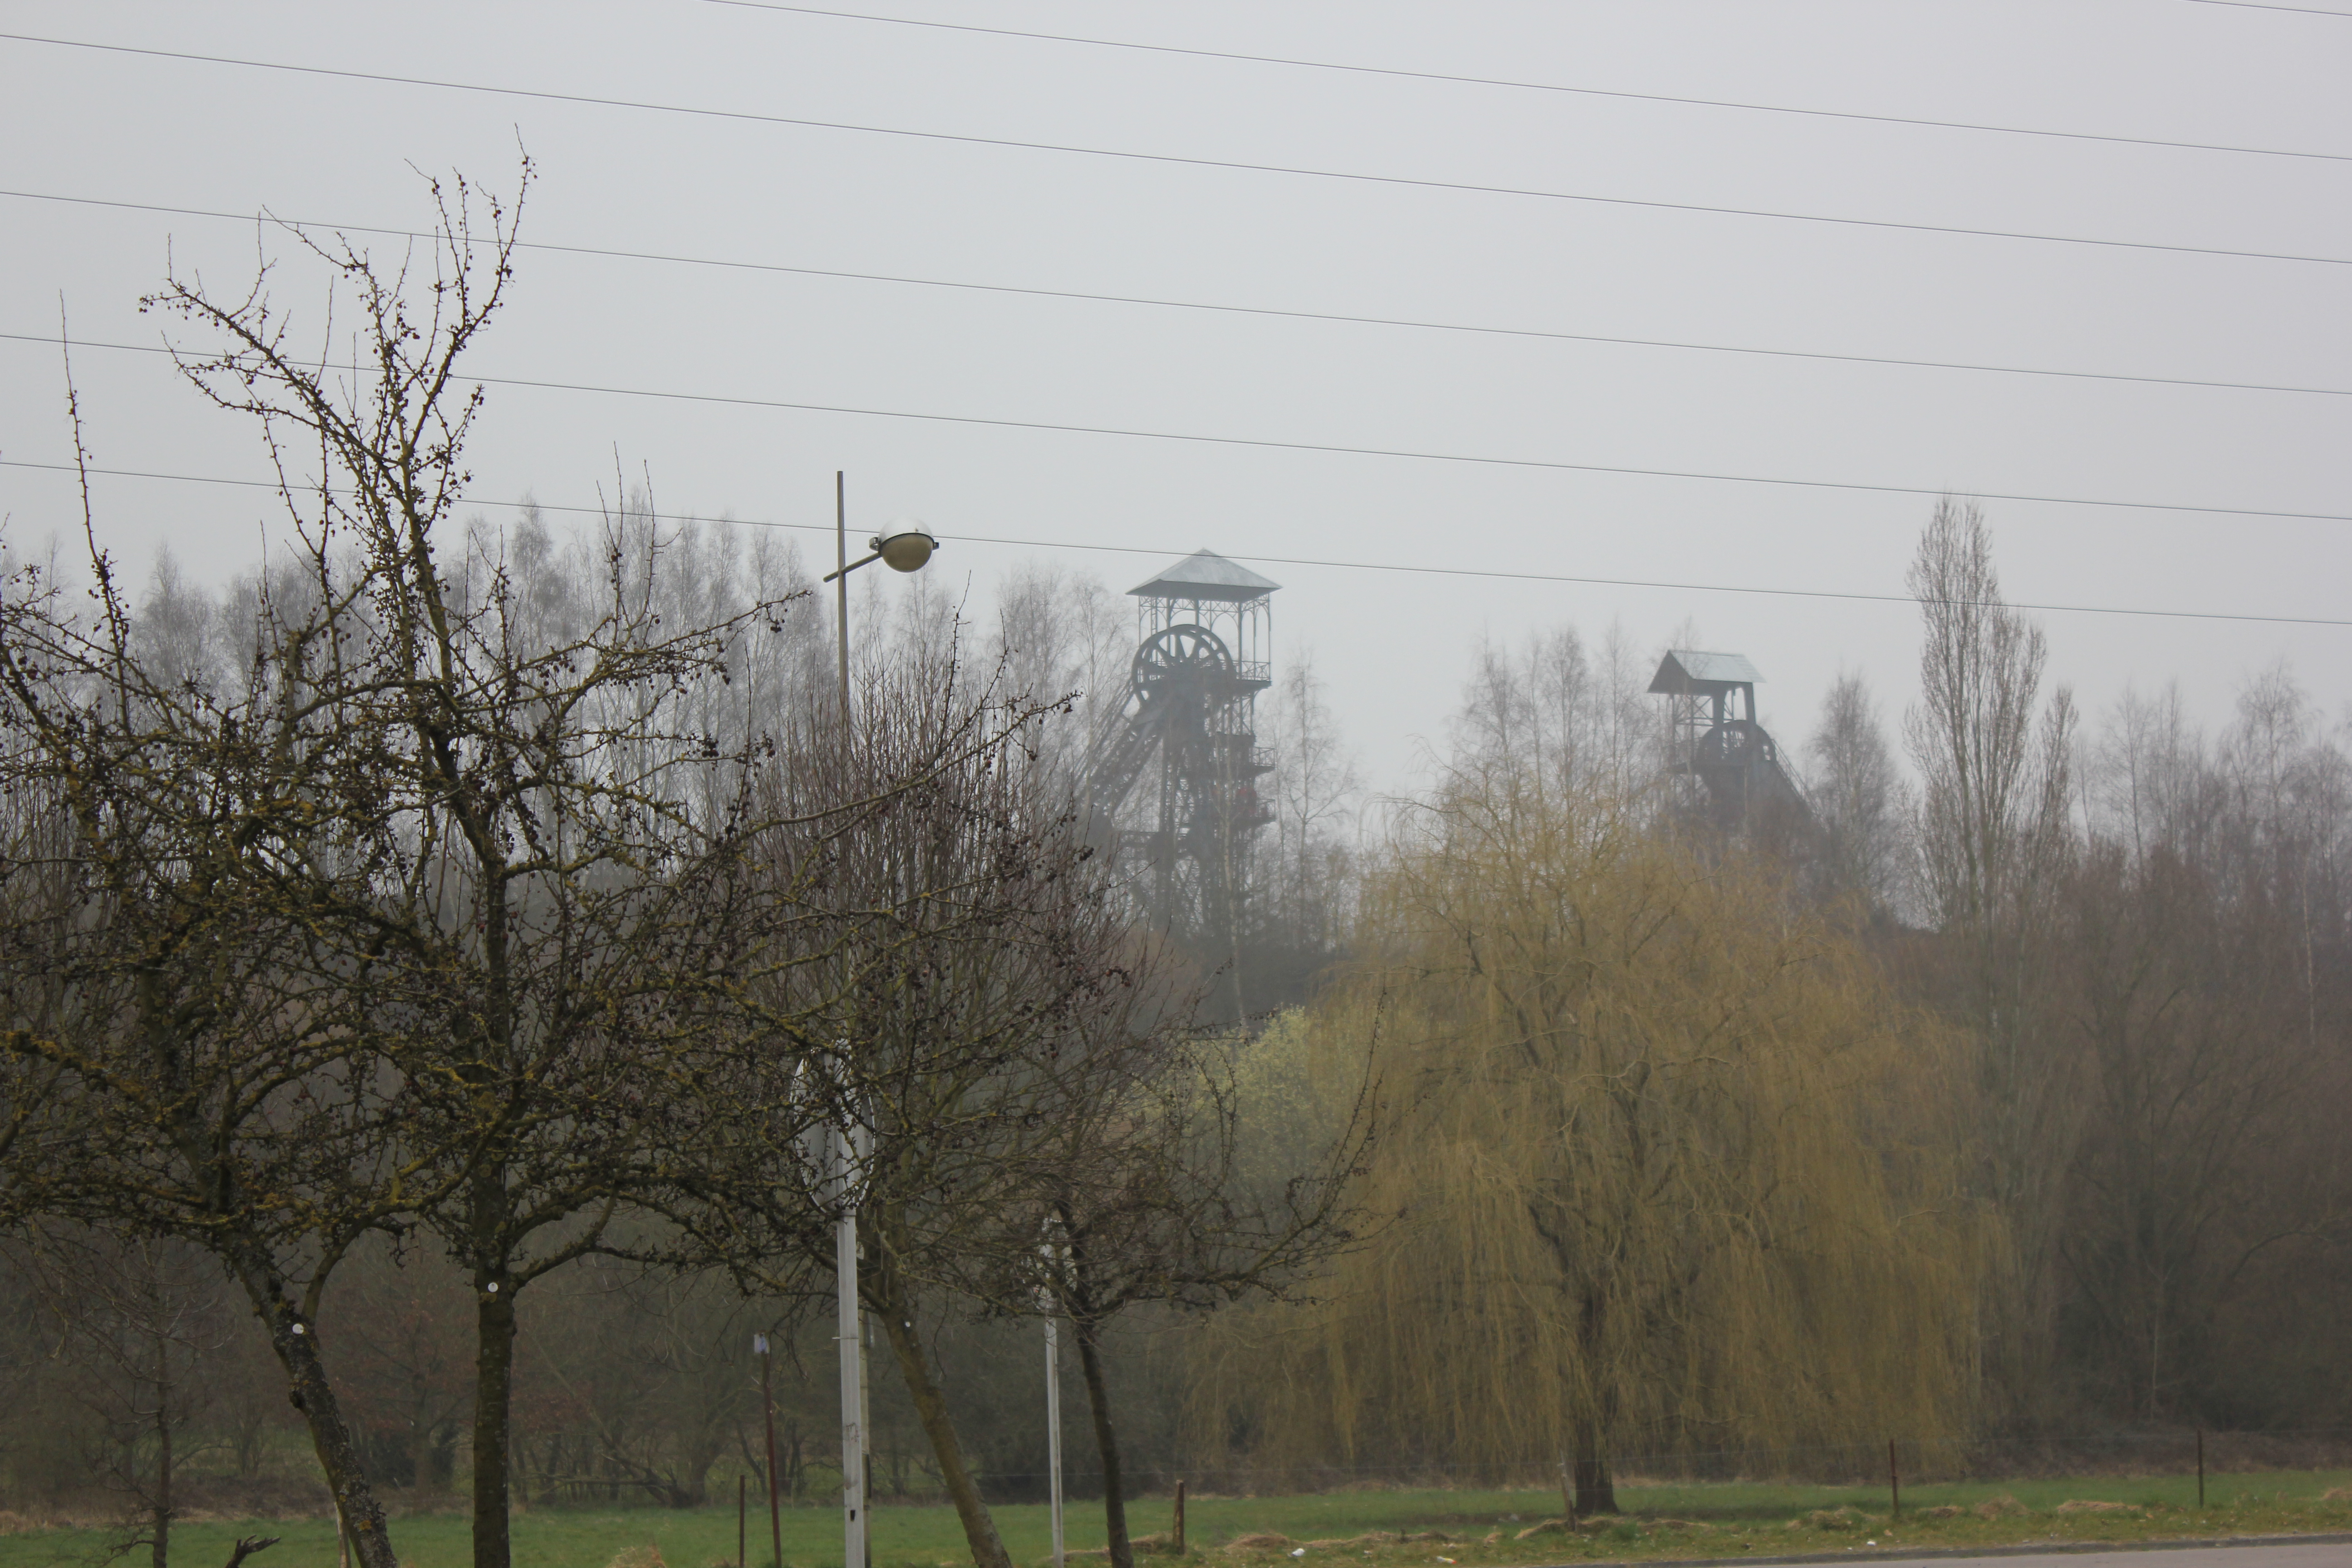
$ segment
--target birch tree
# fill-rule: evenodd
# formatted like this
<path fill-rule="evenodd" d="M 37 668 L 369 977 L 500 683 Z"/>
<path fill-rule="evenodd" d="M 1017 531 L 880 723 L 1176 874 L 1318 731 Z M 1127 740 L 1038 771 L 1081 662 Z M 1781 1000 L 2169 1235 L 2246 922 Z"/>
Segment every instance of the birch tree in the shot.
<path fill-rule="evenodd" d="M 1818 881 L 1828 897 L 1859 899 L 1866 914 L 1892 913 L 1903 895 L 1905 817 L 1908 805 L 1867 686 L 1860 673 L 1842 673 L 1824 697 L 1819 723 L 1805 750 L 1810 765 L 1806 794 L 1820 832 Z"/>

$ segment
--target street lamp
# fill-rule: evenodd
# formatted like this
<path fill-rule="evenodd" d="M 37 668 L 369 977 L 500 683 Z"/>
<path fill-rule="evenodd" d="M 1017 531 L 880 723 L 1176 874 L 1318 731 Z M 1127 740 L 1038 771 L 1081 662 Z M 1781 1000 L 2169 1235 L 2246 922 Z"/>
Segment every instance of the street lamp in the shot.
<path fill-rule="evenodd" d="M 846 554 L 845 475 L 836 472 L 837 567 L 821 581 L 836 584 L 838 662 L 841 716 L 845 734 L 850 714 L 848 574 L 878 560 L 898 573 L 911 573 L 921 569 L 939 547 L 936 539 L 919 520 L 902 518 L 868 541 L 869 553 L 852 563 Z"/>
<path fill-rule="evenodd" d="M 857 1128 L 845 1124 L 834 1128 L 836 1197 L 843 1205 L 836 1228 L 837 1340 L 840 1364 L 845 1547 L 845 1568 L 866 1568 L 870 1556 L 861 1307 L 858 1277 L 858 1221 L 852 1196 L 862 1155 Z M 836 471 L 837 569 L 822 579 L 836 584 L 840 719 L 845 752 L 852 720 L 849 667 L 848 574 L 878 559 L 897 572 L 912 573 L 926 564 L 939 544 L 917 520 L 901 520 L 869 541 L 869 553 L 853 563 L 846 552 L 845 474 Z"/>

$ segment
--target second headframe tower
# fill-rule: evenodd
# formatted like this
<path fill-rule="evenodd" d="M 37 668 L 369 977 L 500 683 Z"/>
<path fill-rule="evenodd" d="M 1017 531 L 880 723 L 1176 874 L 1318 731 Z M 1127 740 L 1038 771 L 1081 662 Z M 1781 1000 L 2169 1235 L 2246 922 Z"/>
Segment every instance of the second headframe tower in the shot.
<path fill-rule="evenodd" d="M 1686 802 L 1726 830 L 1750 827 L 1776 817 L 1801 818 L 1807 814 L 1802 795 L 1783 767 L 1778 743 L 1758 721 L 1754 688 L 1763 679 L 1750 661 L 1740 654 L 1675 648 L 1665 654 L 1648 690 L 1670 698 L 1668 775 L 1696 782 L 1702 791 Z"/>

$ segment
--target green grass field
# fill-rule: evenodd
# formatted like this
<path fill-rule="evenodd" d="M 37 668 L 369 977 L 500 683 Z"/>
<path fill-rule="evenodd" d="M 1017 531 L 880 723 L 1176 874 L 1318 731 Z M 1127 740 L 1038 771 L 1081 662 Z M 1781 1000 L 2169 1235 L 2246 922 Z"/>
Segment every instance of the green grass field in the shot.
<path fill-rule="evenodd" d="M 1247 1533 L 1275 1532 L 1307 1548 L 1307 1558 L 1393 1568 L 1485 1567 L 1665 1557 L 1753 1557 L 1845 1548 L 1951 1546 L 2352 1530 L 2352 1502 L 2322 1500 L 2327 1490 L 2352 1486 L 2352 1471 L 2229 1474 L 2208 1481 L 2208 1508 L 2196 1508 L 2194 1479 L 2176 1477 L 1906 1486 L 1904 1519 L 1890 1520 L 1884 1489 L 1738 1483 L 1619 1487 L 1626 1517 L 1589 1531 L 1516 1540 L 1517 1533 L 1559 1512 L 1556 1491 L 1358 1490 L 1288 1497 L 1193 1499 L 1188 1511 L 1188 1542 L 1196 1561 L 1266 1568 L 1292 1562 L 1286 1546 L 1233 1552 L 1226 1544 Z M 651 1546 L 668 1568 L 712 1568 L 736 1560 L 734 1510 L 536 1510 L 515 1519 L 515 1568 L 604 1568 L 621 1554 Z M 333 1568 L 337 1546 L 329 1521 L 188 1522 L 173 1532 L 173 1560 L 186 1568 L 218 1568 L 239 1533 L 276 1534 L 282 1543 L 250 1563 L 250 1568 Z M 876 1568 L 929 1568 L 968 1561 L 954 1513 L 945 1507 L 887 1507 L 876 1510 Z M 446 1512 L 396 1519 L 393 1539 L 402 1562 L 418 1568 L 467 1568 L 467 1519 Z M 58 1528 L 0 1536 L 0 1568 L 96 1563 L 105 1539 L 98 1530 Z M 826 1509 L 786 1510 L 782 1544 L 787 1568 L 840 1568 L 839 1516 Z M 1015 1559 L 1035 1564 L 1049 1554 L 1046 1510 L 1024 1504 L 993 1510 Z M 1074 1503 L 1067 1512 L 1067 1544 L 1074 1552 L 1102 1544 L 1099 1508 Z M 1168 1529 L 1171 1504 L 1157 1497 L 1133 1505 L 1130 1524 L 1138 1535 Z M 751 1568 L 771 1561 L 765 1513 L 754 1511 L 750 1531 Z M 1365 1541 L 1354 1537 L 1437 1531 L 1457 1538 L 1455 1542 Z M 2076 1500 L 2124 1504 L 2138 1512 L 2056 1511 Z M 2006 1495 L 2024 1511 L 1981 1519 L 1974 1509 Z M 1939 1506 L 1969 1510 L 1950 1518 L 1926 1517 Z M 145 1551 L 126 1561 L 144 1568 Z"/>

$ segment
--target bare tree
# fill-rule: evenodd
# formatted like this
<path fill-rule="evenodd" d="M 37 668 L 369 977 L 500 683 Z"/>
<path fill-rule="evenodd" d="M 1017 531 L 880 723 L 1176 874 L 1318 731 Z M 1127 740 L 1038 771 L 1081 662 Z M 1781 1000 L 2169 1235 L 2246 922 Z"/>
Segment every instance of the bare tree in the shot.
<path fill-rule="evenodd" d="M 1477 668 L 1454 721 L 1449 766 L 1457 772 L 1517 768 L 1565 796 L 1597 788 L 1631 802 L 1660 775 L 1664 733 L 1644 693 L 1648 675 L 1623 628 L 1612 626 L 1596 653 L 1572 626 L 1532 637 L 1517 656 L 1491 646 L 1480 647 Z"/>
<path fill-rule="evenodd" d="M 1125 691 L 1133 639 L 1132 621 L 1097 579 L 1056 568 L 1029 564 L 1014 572 L 998 587 L 995 627 L 985 651 L 1003 672 L 1006 690 L 1042 703 L 1073 699 L 1076 722 L 1041 727 L 1037 737 L 1054 768 L 1076 781 L 1090 743 L 1105 725 L 1117 721 Z"/>
<path fill-rule="evenodd" d="M 9 1216 L 39 1216 L 194 1244 L 218 1258 L 258 1315 L 365 1568 L 394 1568 L 383 1522 L 321 1358 L 316 1327 L 326 1281 L 358 1237 L 394 1218 L 426 1182 L 391 1146 L 402 1097 L 367 1041 L 368 1022 L 319 979 L 318 917 L 363 877 L 337 850 L 355 778 L 331 676 L 346 651 L 351 595 L 337 577 L 319 578 L 317 594 L 263 600 L 247 629 L 250 658 L 234 684 L 149 670 L 93 521 L 88 599 L 33 566 L 18 572 L 0 601 L 0 786 L 8 836 L 0 871 L 13 919 L 0 927 L 0 992 L 10 1114 L 0 1197 Z"/>
<path fill-rule="evenodd" d="M 334 948 L 335 981 L 409 1089 L 403 1139 L 431 1168 L 439 1195 L 413 1208 L 470 1277 L 476 1324 L 472 1506 L 477 1568 L 509 1562 L 509 1467 L 517 1297 L 537 1280 L 604 1246 L 607 1226 L 726 1110 L 685 1089 L 698 1063 L 743 1039 L 733 995 L 778 952 L 761 945 L 796 918 L 795 894 L 750 858 L 764 737 L 736 723 L 729 748 L 702 693 L 732 675 L 740 643 L 782 632 L 781 602 L 687 603 L 674 620 L 663 560 L 678 546 L 622 514 L 608 519 L 593 574 L 551 572 L 545 536 L 526 524 L 514 542 L 478 526 L 454 551 L 443 535 L 463 480 L 462 452 L 481 397 L 459 381 L 458 361 L 500 310 L 511 269 L 513 217 L 461 181 L 443 192 L 431 278 L 378 265 L 346 241 L 301 241 L 354 293 L 368 373 L 352 384 L 288 351 L 283 325 L 266 293 L 217 302 L 197 283 L 177 279 L 154 301 L 217 336 L 219 347 L 184 368 L 215 402 L 261 423 L 283 468 L 296 441 L 314 442 L 335 483 L 319 487 L 315 537 L 346 539 L 362 571 L 364 634 L 334 693 L 366 777 L 347 782 L 368 831 L 346 848 L 370 873 L 321 929 Z"/>
<path fill-rule="evenodd" d="M 1819 880 L 1829 896 L 1860 898 L 1868 911 L 1892 911 L 1902 893 L 1905 817 L 1908 806 L 1866 682 L 1859 673 L 1841 673 L 1824 698 L 1819 724 L 1806 749 L 1811 765 L 1806 795 L 1820 830 Z"/>
<path fill-rule="evenodd" d="M 360 1415 L 358 1437 L 369 1473 L 387 1485 L 408 1488 L 420 1497 L 446 1493 L 454 1485 L 458 1447 L 467 1428 L 474 1391 L 474 1322 L 467 1276 L 436 1248 L 373 1237 L 355 1251 L 324 1303 L 327 1316 L 350 1331 L 338 1365 L 338 1379 Z"/>
<path fill-rule="evenodd" d="M 2345 1216 L 2316 1158 L 2274 1166 L 2270 1152 L 2284 1148 L 2315 1152 L 2333 1136 L 2313 1119 L 2326 1062 L 2307 1037 L 2297 911 L 2293 896 L 2227 897 L 2206 872 L 2163 846 L 2136 861 L 2120 842 L 2095 844 L 2065 889 L 2061 940 L 2072 1026 L 2090 1065 L 2083 1139 L 2073 1164 L 2059 1251 L 2074 1289 L 2076 1365 L 2121 1410 L 2152 1421 L 2202 1414 L 2192 1402 L 2227 1378 L 2208 1344 L 2214 1319 L 2240 1295 L 2255 1258 L 2292 1238 L 2332 1231 Z"/>
<path fill-rule="evenodd" d="M 2126 846 L 2136 861 L 2166 846 L 2196 858 L 2205 853 L 2210 816 L 2220 804 L 2203 739 L 2189 729 L 2178 684 L 2169 684 L 2152 699 L 2128 688 L 2111 711 L 2100 733 L 2087 747 L 2084 783 L 2086 817 L 2093 830 Z"/>
<path fill-rule="evenodd" d="M 80 1393 L 98 1419 L 98 1451 L 89 1457 L 92 1470 L 132 1502 L 133 1522 L 110 1547 L 110 1556 L 145 1547 L 153 1568 L 168 1568 L 172 1526 L 182 1511 L 178 1482 L 190 1424 L 212 1392 L 201 1375 L 201 1362 L 228 1341 L 233 1327 L 224 1311 L 226 1282 L 216 1264 L 197 1249 L 170 1238 L 121 1238 L 78 1226 L 53 1224 L 31 1226 L 15 1251 L 38 1285 L 61 1357 L 81 1368 Z"/>
<path fill-rule="evenodd" d="M 966 1286 L 1017 1310 L 1028 1284 L 1073 1327 L 1102 1477 L 1108 1551 L 1113 1568 L 1133 1568 L 1124 1464 L 1106 1368 L 1107 1330 L 1121 1312 L 1148 1302 L 1201 1313 L 1244 1298 L 1288 1295 L 1352 1241 L 1357 1216 L 1348 1192 L 1370 1144 L 1370 1083 L 1330 1138 L 1294 1152 L 1292 1173 L 1275 1191 L 1259 1190 L 1240 1169 L 1234 1040 L 1205 1038 L 1184 1025 L 1193 1011 L 1183 993 L 1150 984 L 1148 962 L 1138 963 L 1139 984 L 1105 995 L 1074 1017 L 1053 1136 L 1058 1146 L 1043 1164 L 1045 1184 L 962 1257 L 976 1276 Z M 990 1288 L 992 1273 L 1012 1286 Z"/>
<path fill-rule="evenodd" d="M 859 1214 L 859 1289 L 897 1363 L 976 1563 L 1006 1568 L 1010 1562 L 974 1476 L 933 1349 L 916 1327 L 927 1308 L 954 1292 L 959 1253 L 1042 1179 L 1066 1088 L 1056 1059 L 1076 1010 L 1129 983 L 1101 935 L 1115 924 L 1107 880 L 1095 875 L 1066 790 L 1025 745 L 1035 733 L 1036 709 L 962 679 L 950 647 L 911 649 L 865 682 L 853 735 L 812 733 L 781 779 L 799 812 L 887 795 L 887 807 L 845 817 L 812 853 L 827 869 L 805 882 L 807 905 L 823 918 L 807 934 L 808 959 L 771 974 L 772 1057 L 741 1062 L 728 1091 L 747 1107 L 803 1107 L 853 1132 L 860 1152 L 845 1169 L 812 1158 L 799 1141 L 808 1110 L 782 1116 L 772 1133 L 759 1116 L 737 1117 L 737 1164 L 683 1173 L 674 1214 L 686 1231 L 685 1258 L 722 1264 L 763 1294 L 807 1295 L 835 1267 L 833 1220 L 845 1202 Z"/>
<path fill-rule="evenodd" d="M 1989 1351 L 2045 1354 L 2058 1182 L 2071 1156 L 2077 1056 L 2063 1047 L 2050 1011 L 2053 897 L 2073 848 L 2071 764 L 2075 714 L 2065 688 L 2042 700 L 2046 646 L 2042 631 L 2003 602 L 1988 526 L 1979 507 L 1947 498 L 1924 530 L 1907 580 L 1924 618 L 1920 701 L 1906 717 L 1906 738 L 1923 783 L 1916 829 L 1923 901 L 1954 952 L 1951 1003 L 1977 1037 L 1983 1110 L 1981 1188 L 2011 1226 L 2017 1268 L 1989 1334 Z M 2039 1379 L 2035 1368 L 2005 1367 L 2006 1387 L 2018 1394 Z"/>
<path fill-rule="evenodd" d="M 298 256 L 326 267 L 357 309 L 356 372 L 297 353 L 264 279 L 238 299 L 177 277 L 149 301 L 211 339 L 181 369 L 216 405 L 258 422 L 295 511 L 299 605 L 265 582 L 257 680 L 226 689 L 183 679 L 184 638 L 161 641 L 151 668 L 98 556 L 103 616 L 93 634 L 59 621 L 54 594 L 20 593 L 23 654 L 6 668 L 36 783 L 71 797 L 101 781 L 118 793 L 75 805 L 83 859 L 110 874 L 131 853 L 138 873 L 63 902 L 57 941 L 87 942 L 79 910 L 105 892 L 137 935 L 182 900 L 203 935 L 235 953 L 243 992 L 160 999 L 157 1095 L 193 1016 L 292 1105 L 343 1107 L 351 1132 L 328 1128 L 296 1152 L 357 1194 L 325 1218 L 297 1207 L 278 1222 L 318 1253 L 302 1309 L 275 1303 L 280 1333 L 306 1348 L 327 1267 L 368 1230 L 427 1226 L 467 1270 L 475 1302 L 474 1550 L 481 1568 L 509 1562 L 508 1471 L 517 1293 L 600 1245 L 614 1214 L 667 1178 L 730 1110 L 695 1085 L 745 1040 L 744 993 L 771 963 L 792 963 L 798 892 L 754 851 L 758 773 L 772 743 L 698 698 L 742 667 L 741 645 L 782 633 L 782 604 L 771 600 L 675 607 L 661 565 L 677 544 L 622 514 L 610 519 L 591 574 L 529 572 L 551 555 L 543 530 L 455 531 L 466 441 L 483 400 L 458 366 L 503 305 L 515 252 L 512 211 L 462 181 L 432 186 L 441 226 L 427 250 L 383 266 L 347 240 L 294 233 Z M 347 1430 L 319 1442 L 370 1568 L 389 1563 Z M 20 1049 L 120 1099 L 123 1081 L 27 1028 Z M 114 715 L 91 766 L 85 687 Z M 277 1290 L 272 1256 L 239 1259 L 258 1300 Z M 277 1108 L 233 1078 L 220 1092 L 236 1115 Z M 116 947 L 121 988 L 135 996 L 152 971 Z M 295 1183 L 276 1180 L 248 1201 L 284 1209 Z"/>

